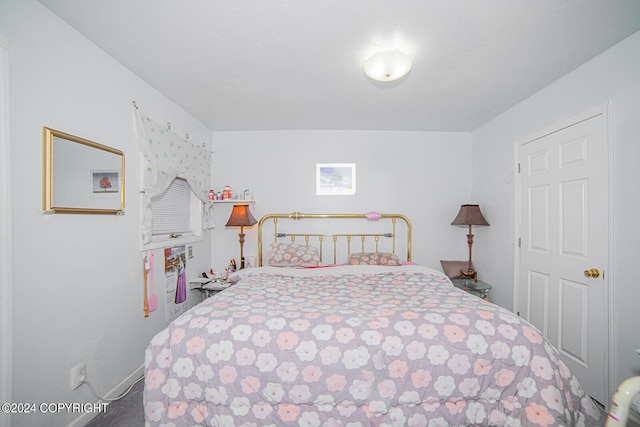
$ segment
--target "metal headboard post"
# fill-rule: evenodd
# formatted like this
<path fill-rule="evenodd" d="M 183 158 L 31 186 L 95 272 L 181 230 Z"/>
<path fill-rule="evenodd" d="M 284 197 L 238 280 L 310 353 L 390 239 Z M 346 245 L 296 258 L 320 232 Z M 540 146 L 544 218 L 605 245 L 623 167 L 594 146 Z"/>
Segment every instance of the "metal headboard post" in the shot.
<path fill-rule="evenodd" d="M 368 219 L 367 214 L 307 214 L 299 212 L 295 212 L 287 214 L 267 214 L 262 217 L 258 224 L 258 266 L 263 266 L 263 226 L 267 220 L 273 220 L 274 234 L 274 241 L 277 241 L 278 237 L 283 237 L 283 234 L 277 232 L 278 219 L 281 218 L 294 220 L 311 219 Z M 392 249 L 395 254 L 396 247 L 395 242 L 396 236 L 396 223 L 399 218 L 405 223 L 407 232 L 407 249 L 406 260 L 411 262 L 412 240 L 412 226 L 410 220 L 405 216 L 401 214 L 379 214 L 379 219 L 390 219 L 392 224 L 392 232 L 390 236 L 385 234 L 388 237 L 392 237 Z M 349 252 L 351 247 L 351 236 L 361 236 L 362 251 L 364 251 L 364 241 L 367 234 L 357 233 L 352 234 L 330 234 L 333 238 L 334 265 L 336 262 L 336 246 L 337 236 L 346 236 L 347 240 L 347 244 Z M 305 243 L 308 244 L 309 240 L 309 236 L 318 236 L 320 244 L 320 255 L 322 260 L 322 245 L 324 234 L 316 234 L 310 233 L 300 235 L 305 237 Z M 376 252 L 378 249 L 379 235 L 370 235 L 375 236 Z M 296 235 L 291 235 L 291 241 L 294 242 Z"/>

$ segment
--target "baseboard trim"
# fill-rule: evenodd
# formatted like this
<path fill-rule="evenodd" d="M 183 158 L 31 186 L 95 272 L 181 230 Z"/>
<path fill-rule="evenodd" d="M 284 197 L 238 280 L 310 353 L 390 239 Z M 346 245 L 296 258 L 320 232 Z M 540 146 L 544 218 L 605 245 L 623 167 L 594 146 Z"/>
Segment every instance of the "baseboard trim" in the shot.
<path fill-rule="evenodd" d="M 138 379 L 144 374 L 144 365 L 142 365 L 132 372 L 107 393 L 104 397 L 110 399 L 117 397 L 125 391 Z M 65 426 L 67 427 L 83 427 L 100 413 L 96 412 L 93 413 L 84 413 L 74 419 Z M 102 401 L 98 399 L 93 403 L 98 403 Z"/>

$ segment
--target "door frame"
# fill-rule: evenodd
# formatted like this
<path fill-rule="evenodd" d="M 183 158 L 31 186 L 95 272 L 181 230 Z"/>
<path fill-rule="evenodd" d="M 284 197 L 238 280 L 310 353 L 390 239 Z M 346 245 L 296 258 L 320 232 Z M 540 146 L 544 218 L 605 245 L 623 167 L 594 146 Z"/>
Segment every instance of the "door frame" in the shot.
<path fill-rule="evenodd" d="M 10 138 L 9 125 L 9 40 L 0 34 L 0 202 L 0 272 L 0 402 L 12 402 L 12 293 L 11 289 L 12 281 L 12 263 L 11 210 L 10 203 L 11 197 L 10 153 L 9 142 Z M 3 412 L 0 416 L 0 426 L 10 426 L 11 415 Z"/>
<path fill-rule="evenodd" d="M 614 258 L 615 239 L 613 222 L 614 216 L 614 206 L 613 202 L 614 186 L 613 166 L 614 154 L 612 127 L 612 102 L 608 102 L 569 118 L 563 118 L 553 125 L 533 133 L 514 142 L 515 217 L 514 284 L 513 295 L 513 305 L 515 314 L 520 312 L 519 302 L 520 252 L 519 238 L 522 234 L 521 211 L 522 194 L 521 189 L 522 181 L 519 169 L 520 152 L 523 145 L 591 118 L 601 115 L 603 120 L 603 132 L 605 159 L 605 180 L 604 187 L 607 192 L 605 214 L 605 232 L 607 237 L 605 241 L 605 253 L 607 258 L 603 266 L 607 278 L 606 283 L 607 289 L 605 294 L 607 299 L 604 304 L 606 308 L 608 343 L 608 350 L 606 354 L 606 366 L 605 390 L 606 396 L 612 396 L 612 386 L 611 382 L 614 377 L 615 367 L 615 343 L 613 311 L 613 290 L 615 282 L 615 272 L 610 266 L 615 265 Z M 610 401 L 602 402 L 608 412 Z"/>

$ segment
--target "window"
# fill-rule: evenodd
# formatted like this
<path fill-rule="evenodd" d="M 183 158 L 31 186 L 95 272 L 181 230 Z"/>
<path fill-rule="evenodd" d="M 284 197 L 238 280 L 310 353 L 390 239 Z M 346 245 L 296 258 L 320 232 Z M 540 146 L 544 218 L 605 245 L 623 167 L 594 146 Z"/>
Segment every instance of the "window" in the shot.
<path fill-rule="evenodd" d="M 179 178 L 175 178 L 171 183 L 167 189 L 159 196 L 152 198 L 153 227 L 152 236 L 178 234 L 184 234 L 191 231 L 189 226 L 190 214 L 190 198 L 191 190 L 186 180 Z"/>
<path fill-rule="evenodd" d="M 153 221 L 152 236 L 152 247 L 158 243 L 174 245 L 190 241 L 200 240 L 202 236 L 202 205 L 200 201 L 193 193 L 187 181 L 181 178 L 175 178 L 162 194 L 151 199 Z"/>
<path fill-rule="evenodd" d="M 204 239 L 203 231 L 213 229 L 213 203 L 209 203 L 209 193 L 211 177 L 211 153 L 207 148 L 192 144 L 168 129 L 162 131 L 162 126 L 142 114 L 136 107 L 135 112 L 139 145 L 144 155 L 143 193 L 141 215 L 141 239 L 144 250 L 176 245 Z M 158 192 L 171 185 L 166 195 L 158 195 Z M 158 225 L 154 231 L 154 220 Z M 170 239 L 171 235 L 182 235 Z M 190 202 L 184 198 L 188 194 Z M 178 176 L 185 179 L 173 179 Z M 157 242 L 163 238 L 162 244 Z"/>

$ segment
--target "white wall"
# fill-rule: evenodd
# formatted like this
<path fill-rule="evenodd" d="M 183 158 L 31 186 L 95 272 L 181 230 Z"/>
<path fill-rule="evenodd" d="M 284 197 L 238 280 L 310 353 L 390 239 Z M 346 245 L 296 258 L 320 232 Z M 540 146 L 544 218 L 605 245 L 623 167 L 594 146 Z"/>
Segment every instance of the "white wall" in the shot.
<path fill-rule="evenodd" d="M 8 42 L 5 37 L 0 36 L 0 402 L 12 402 L 11 387 L 11 372 L 12 360 L 11 353 L 12 331 L 10 326 L 12 318 L 12 307 L 10 303 L 12 298 L 11 285 L 12 257 L 10 217 L 10 190 L 9 133 L 9 104 L 8 93 L 9 89 L 8 74 Z M 0 427 L 9 426 L 9 414 L 0 414 Z"/>
<path fill-rule="evenodd" d="M 98 393 L 105 394 L 116 391 L 117 385 L 141 366 L 148 340 L 166 325 L 161 309 L 144 318 L 142 309 L 143 293 L 139 219 L 141 156 L 136 144 L 131 104 L 134 99 L 147 115 L 162 123 L 171 121 L 173 131 L 190 134 L 190 141 L 211 144 L 211 131 L 119 64 L 34 0 L 3 0 L 0 4 L 0 34 L 8 38 L 10 74 L 10 125 L 12 246 L 13 268 L 12 293 L 12 345 L 13 367 L 12 398 L 14 402 L 95 402 L 86 385 L 70 390 L 70 370 L 77 362 L 86 361 L 89 379 Z M 47 126 L 122 150 L 125 154 L 125 215 L 42 215 L 42 126 Z M 12 416 L 12 426 L 65 425 L 79 414 L 58 414 Z M 209 266 L 210 243 L 208 239 L 194 245 L 195 257 L 188 266 L 194 275 Z M 156 286 L 162 291 L 161 271 L 156 271 Z M 155 265 L 162 268 L 160 252 Z M 199 295 L 190 295 L 192 305 Z"/>
<path fill-rule="evenodd" d="M 10 124 L 12 247 L 13 265 L 11 319 L 13 369 L 11 391 L 14 402 L 95 402 L 86 386 L 70 390 L 70 369 L 80 361 L 87 362 L 89 380 L 101 395 L 122 391 L 122 382 L 139 372 L 148 340 L 166 324 L 163 311 L 154 311 L 148 319 L 142 316 L 142 270 L 139 240 L 139 197 L 141 156 L 136 144 L 131 105 L 133 99 L 147 115 L 162 123 L 170 120 L 176 133 L 189 133 L 191 142 L 210 142 L 212 132 L 120 65 L 34 0 L 8 0 L 0 3 L 0 34 L 7 37 L 10 49 Z M 246 132 L 216 134 L 213 171 L 216 190 L 229 183 L 236 189 L 251 188 L 256 198 L 256 217 L 272 211 L 359 212 L 373 211 L 405 213 L 414 224 L 414 261 L 436 266 L 441 258 L 465 259 L 465 231 L 449 225 L 460 204 L 469 202 L 470 134 L 379 132 L 307 132 Z M 41 210 L 42 178 L 42 126 L 48 126 L 125 151 L 125 216 L 43 215 Z M 237 229 L 224 230 L 231 206 L 217 206 L 218 226 L 203 242 L 194 244 L 195 257 L 188 266 L 190 278 L 211 267 L 222 268 L 238 252 Z M 355 162 L 358 166 L 358 194 L 346 197 L 315 197 L 315 162 Z M 78 414 L 12 416 L 9 425 L 66 425 Z M 256 229 L 247 230 L 247 251 L 256 253 Z M 156 264 L 156 285 L 162 293 L 160 264 Z M 190 293 L 192 305 L 198 297 Z"/>
<path fill-rule="evenodd" d="M 612 104 L 613 190 L 614 255 L 609 276 L 613 290 L 613 312 L 616 374 L 612 386 L 627 377 L 640 374 L 640 359 L 633 349 L 640 347 L 640 336 L 637 331 L 640 302 L 640 287 L 636 279 L 637 258 L 640 233 L 637 213 L 640 209 L 638 186 L 640 179 L 640 170 L 637 165 L 640 154 L 640 32 L 632 36 L 475 131 L 473 135 L 472 157 L 473 161 L 473 179 L 472 195 L 481 202 L 491 224 L 490 230 L 483 239 L 487 250 L 477 252 L 475 258 L 485 266 L 485 273 L 494 286 L 493 298 L 502 306 L 513 307 L 513 293 L 515 232 L 514 144 L 526 137 L 607 103 Z"/>
<path fill-rule="evenodd" d="M 254 213 L 257 219 L 268 213 L 288 213 L 296 211 L 310 213 L 364 213 L 369 211 L 406 214 L 413 223 L 413 260 L 421 264 L 440 268 L 440 259 L 467 259 L 466 229 L 450 226 L 462 203 L 469 203 L 470 173 L 470 135 L 464 133 L 355 131 L 269 131 L 265 132 L 214 132 L 214 152 L 213 185 L 216 190 L 229 185 L 235 190 L 251 189 L 256 199 Z M 356 196 L 315 196 L 315 163 L 356 163 Z M 238 228 L 224 229 L 232 206 L 216 205 L 217 228 L 212 233 L 214 266 L 219 270 L 226 267 L 230 257 L 239 257 Z M 257 225 L 246 230 L 245 255 L 257 253 Z"/>

